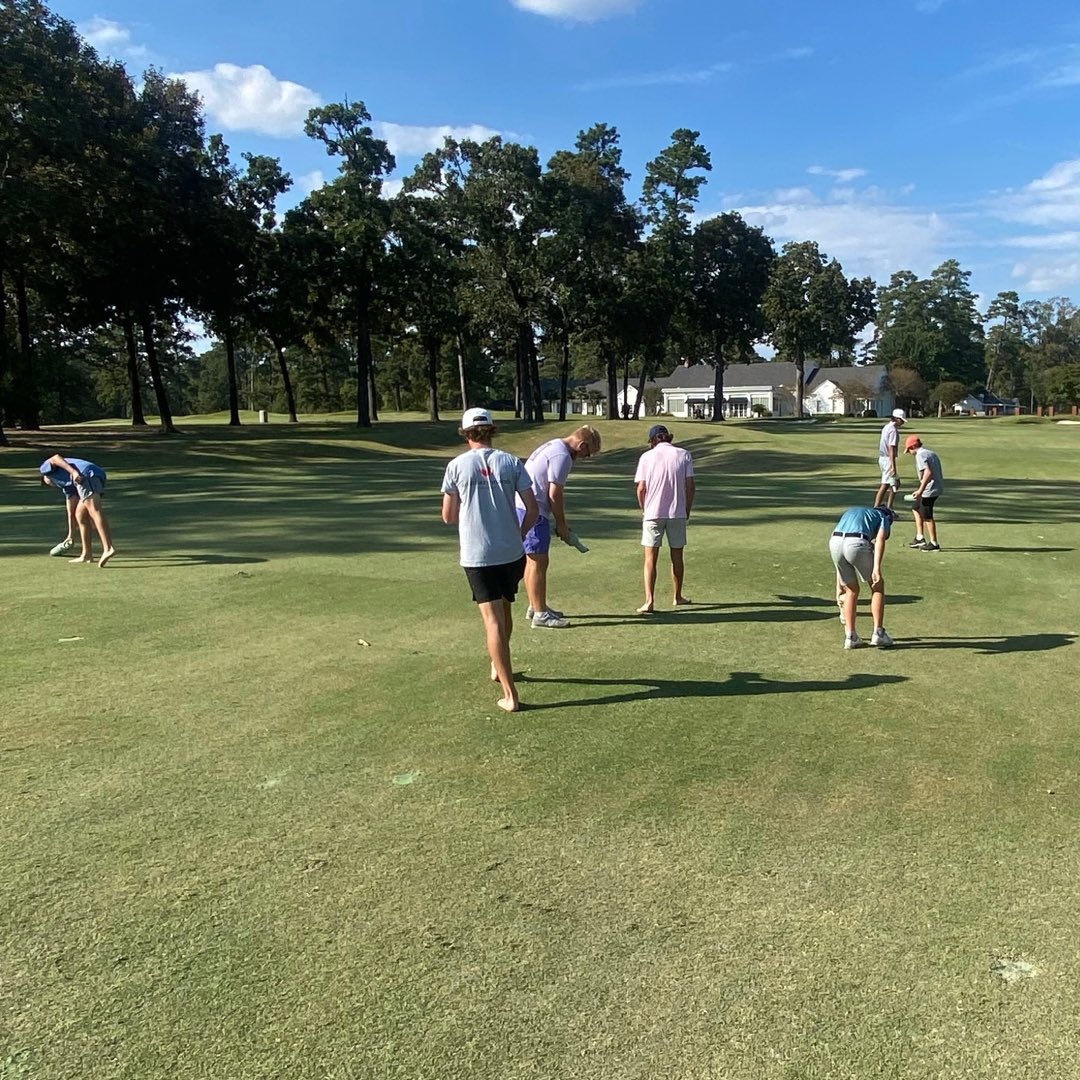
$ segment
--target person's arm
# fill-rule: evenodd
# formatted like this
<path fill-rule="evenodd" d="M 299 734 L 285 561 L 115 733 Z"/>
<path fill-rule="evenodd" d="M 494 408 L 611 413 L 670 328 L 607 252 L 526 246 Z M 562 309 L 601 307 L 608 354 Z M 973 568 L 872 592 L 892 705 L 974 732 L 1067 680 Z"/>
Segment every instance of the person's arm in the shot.
<path fill-rule="evenodd" d="M 454 525 L 458 524 L 460 507 L 461 503 L 460 497 L 457 493 L 449 494 L 444 492 L 442 504 L 442 519 L 445 524 L 450 525 Z"/>
<path fill-rule="evenodd" d="M 920 484 L 914 493 L 914 501 L 920 500 L 925 490 L 929 483 L 932 476 L 931 470 L 928 467 L 923 469 L 920 475 Z"/>
<path fill-rule="evenodd" d="M 898 477 L 897 448 L 897 444 L 891 443 L 888 447 L 888 454 L 890 462 L 891 474 L 892 477 Z"/>
<path fill-rule="evenodd" d="M 875 539 L 874 557 L 871 578 L 871 585 L 877 585 L 882 579 L 881 571 L 887 536 L 884 528 L 880 528 Z"/>
<path fill-rule="evenodd" d="M 525 507 L 525 513 L 521 523 L 521 535 L 523 539 L 539 518 L 539 510 L 537 501 L 530 486 L 518 493 Z"/>
<path fill-rule="evenodd" d="M 79 502 L 78 496 L 75 494 L 65 497 L 65 504 L 67 520 L 67 534 L 66 539 L 73 541 L 77 530 L 76 512 Z"/>
<path fill-rule="evenodd" d="M 696 491 L 696 485 L 693 476 L 687 476 L 685 483 L 686 508 L 687 518 L 689 518 L 692 508 Z"/>
<path fill-rule="evenodd" d="M 564 486 L 550 482 L 548 491 L 549 499 L 558 537 L 565 542 L 569 538 L 570 528 L 566 519 L 564 504 Z"/>
<path fill-rule="evenodd" d="M 639 507 L 643 513 L 645 508 L 646 489 L 646 485 L 644 481 L 639 481 L 636 486 L 636 494 Z"/>
<path fill-rule="evenodd" d="M 81 482 L 83 478 L 81 473 L 64 458 L 60 455 L 53 455 L 48 460 L 49 464 L 62 469 L 69 473 L 73 481 L 77 484 Z"/>

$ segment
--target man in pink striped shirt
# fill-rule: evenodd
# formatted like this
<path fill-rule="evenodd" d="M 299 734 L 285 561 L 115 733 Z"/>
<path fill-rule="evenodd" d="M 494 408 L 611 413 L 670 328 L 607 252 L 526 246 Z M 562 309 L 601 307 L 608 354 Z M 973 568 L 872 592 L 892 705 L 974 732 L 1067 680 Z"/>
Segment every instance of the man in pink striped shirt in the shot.
<path fill-rule="evenodd" d="M 694 470 L 691 453 L 672 444 L 672 436 L 664 425 L 656 424 L 649 430 L 648 441 L 651 449 L 640 456 L 635 477 L 638 503 L 643 513 L 643 531 L 641 543 L 645 551 L 644 572 L 645 602 L 637 611 L 642 615 L 653 614 L 659 549 L 666 534 L 670 552 L 675 606 L 687 605 L 691 602 L 683 595 L 684 565 L 683 551 L 687 541 L 687 523 L 695 496 Z"/>

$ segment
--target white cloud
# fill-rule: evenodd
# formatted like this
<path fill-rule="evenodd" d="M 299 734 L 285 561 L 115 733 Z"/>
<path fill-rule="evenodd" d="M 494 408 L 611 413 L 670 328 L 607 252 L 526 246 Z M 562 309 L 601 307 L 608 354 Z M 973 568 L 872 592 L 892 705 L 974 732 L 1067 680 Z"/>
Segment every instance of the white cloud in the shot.
<path fill-rule="evenodd" d="M 1034 226 L 1080 225 L 1080 159 L 1072 159 L 1054 165 L 1043 175 L 1020 189 L 1008 192 L 992 201 L 991 206 L 996 215 L 1004 220 Z"/>
<path fill-rule="evenodd" d="M 261 64 L 244 67 L 228 63 L 218 63 L 213 69 L 178 73 L 173 75 L 199 94 L 207 112 L 226 130 L 251 132 L 266 135 L 285 137 L 300 135 L 308 112 L 322 102 L 313 90 L 296 83 L 279 79 Z"/>
<path fill-rule="evenodd" d="M 481 125 L 455 126 L 448 125 L 428 126 L 403 125 L 389 122 L 375 122 L 372 129 L 387 142 L 392 155 L 408 157 L 419 157 L 428 152 L 441 148 L 446 138 L 483 142 L 502 133 Z"/>
<path fill-rule="evenodd" d="M 295 188 L 306 196 L 317 190 L 325 185 L 326 181 L 325 175 L 322 170 L 315 169 L 298 177 L 295 182 Z"/>
<path fill-rule="evenodd" d="M 522 10 L 549 17 L 579 22 L 593 22 L 613 16 L 632 14 L 640 5 L 641 0 L 512 0 L 513 5 Z"/>
<path fill-rule="evenodd" d="M 755 205 L 733 206 L 749 224 L 760 226 L 781 247 L 785 242 L 813 240 L 828 257 L 838 259 L 848 276 L 869 276 L 883 284 L 899 269 L 910 269 L 919 274 L 927 274 L 951 253 L 950 249 L 956 241 L 953 227 L 937 213 L 879 202 L 865 192 L 848 194 L 841 200 L 819 201 L 803 188 L 775 193 L 769 201 Z"/>
<path fill-rule="evenodd" d="M 861 168 L 831 169 L 818 165 L 812 165 L 807 170 L 808 174 L 829 177 L 843 184 L 847 184 L 866 175 L 868 170 Z"/>
<path fill-rule="evenodd" d="M 734 69 L 735 65 L 729 62 L 719 62 L 704 68 L 676 70 L 607 77 L 588 81 L 579 85 L 578 90 L 590 91 L 601 89 L 619 89 L 668 85 L 702 84 L 709 81 L 719 74 L 725 73 Z"/>
<path fill-rule="evenodd" d="M 81 37 L 99 53 L 106 56 L 121 59 L 146 60 L 151 54 L 146 47 L 134 43 L 129 29 L 114 21 L 99 17 L 95 17 L 87 22 L 78 24 L 77 30 Z"/>

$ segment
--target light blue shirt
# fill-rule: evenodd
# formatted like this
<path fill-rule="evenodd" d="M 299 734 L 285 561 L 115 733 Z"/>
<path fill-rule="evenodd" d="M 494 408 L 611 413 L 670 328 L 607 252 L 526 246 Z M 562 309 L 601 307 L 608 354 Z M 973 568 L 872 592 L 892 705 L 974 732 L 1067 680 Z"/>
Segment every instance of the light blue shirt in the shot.
<path fill-rule="evenodd" d="M 891 519 L 889 514 L 877 508 L 856 507 L 846 511 L 837 524 L 834 531 L 840 533 L 861 534 L 873 541 L 880 530 L 884 529 L 885 537 L 889 537 L 891 530 Z"/>
<path fill-rule="evenodd" d="M 524 551 L 515 504 L 516 493 L 530 490 L 531 482 L 521 459 L 504 451 L 485 447 L 466 451 L 448 463 L 441 490 L 443 494 L 456 495 L 460 498 L 459 524 L 460 564 L 465 567 L 499 566 L 514 562 L 523 556 Z"/>
<path fill-rule="evenodd" d="M 39 471 L 42 475 L 48 477 L 52 485 L 59 489 L 65 497 L 71 497 L 77 495 L 76 486 L 69 472 L 58 466 L 53 465 L 47 461 L 41 464 Z M 86 478 L 99 477 L 104 481 L 107 475 L 104 469 L 86 460 L 72 457 L 63 458 Z"/>

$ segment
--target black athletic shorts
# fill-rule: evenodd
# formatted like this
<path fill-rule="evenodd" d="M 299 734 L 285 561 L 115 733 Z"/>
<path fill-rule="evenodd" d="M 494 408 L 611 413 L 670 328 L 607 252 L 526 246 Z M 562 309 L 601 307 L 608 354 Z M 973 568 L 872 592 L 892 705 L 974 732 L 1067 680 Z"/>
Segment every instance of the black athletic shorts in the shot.
<path fill-rule="evenodd" d="M 934 506 L 937 500 L 938 496 L 928 497 L 923 496 L 920 501 L 919 510 L 920 516 L 927 520 L 934 520 Z"/>
<path fill-rule="evenodd" d="M 465 573 L 471 587 L 473 600 L 477 603 L 496 602 L 502 600 L 513 602 L 516 597 L 517 588 L 523 577 L 526 561 L 524 554 L 518 559 L 511 563 L 493 566 L 475 567 L 464 567 Z"/>

